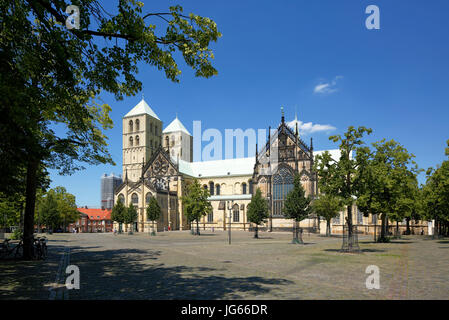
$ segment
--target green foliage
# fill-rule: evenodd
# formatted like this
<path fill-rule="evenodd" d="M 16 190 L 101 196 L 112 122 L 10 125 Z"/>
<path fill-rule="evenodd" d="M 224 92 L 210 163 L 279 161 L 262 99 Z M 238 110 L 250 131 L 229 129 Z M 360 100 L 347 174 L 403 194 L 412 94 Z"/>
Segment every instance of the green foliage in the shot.
<path fill-rule="evenodd" d="M 260 188 L 257 188 L 256 193 L 252 195 L 251 200 L 247 207 L 247 220 L 252 223 L 256 225 L 254 238 L 258 238 L 258 225 L 263 222 L 265 223 L 268 216 L 268 204 L 266 199 L 262 195 Z"/>
<path fill-rule="evenodd" d="M 357 154 L 358 161 L 360 165 L 356 177 L 358 184 L 357 204 L 360 210 L 366 214 L 380 214 L 382 219 L 382 229 L 381 238 L 385 238 L 385 226 L 387 217 L 394 221 L 401 221 L 405 218 L 409 218 L 416 215 L 419 210 L 418 203 L 418 196 L 419 192 L 417 180 L 417 175 L 420 171 L 413 160 L 414 155 L 409 153 L 405 148 L 394 140 L 387 141 L 383 140 L 373 143 L 374 150 L 370 151 L 368 148 L 360 149 Z"/>
<path fill-rule="evenodd" d="M 15 229 L 12 234 L 11 237 L 12 240 L 20 240 L 22 238 L 23 234 L 23 232 L 19 229 Z"/>
<path fill-rule="evenodd" d="M 327 221 L 331 221 L 331 219 L 336 217 L 341 210 L 343 210 L 342 200 L 332 195 L 323 194 L 319 196 L 319 198 L 314 200 L 312 204 L 313 212 L 322 217 Z"/>
<path fill-rule="evenodd" d="M 186 195 L 181 198 L 183 206 L 183 210 L 188 222 L 190 223 L 196 220 L 197 226 L 197 234 L 199 230 L 198 226 L 200 218 L 213 210 L 209 201 L 207 200 L 210 195 L 209 190 L 202 187 L 197 179 L 194 179 L 193 183 L 187 186 Z"/>
<path fill-rule="evenodd" d="M 12 196 L 7 196 L 0 192 L 0 225 L 3 229 L 3 227 L 18 226 L 20 219 L 20 213 L 22 209 L 23 198 L 16 195 Z"/>
<path fill-rule="evenodd" d="M 248 221 L 257 225 L 262 224 L 260 223 L 265 222 L 268 217 L 268 204 L 266 199 L 262 195 L 260 188 L 257 188 L 256 193 L 252 195 L 251 201 L 247 207 L 247 219 Z"/>
<path fill-rule="evenodd" d="M 125 221 L 125 215 L 126 209 L 123 203 L 118 199 L 115 205 L 114 205 L 112 209 L 111 216 L 112 221 L 114 221 L 120 224 L 124 223 Z"/>
<path fill-rule="evenodd" d="M 44 193 L 39 193 L 36 204 L 37 210 L 36 209 L 37 217 L 37 224 L 44 225 L 53 229 L 62 225 L 65 229 L 67 225 L 76 221 L 79 219 L 79 213 L 76 206 L 75 197 L 73 194 L 68 193 L 64 187 L 59 186 Z"/>
<path fill-rule="evenodd" d="M 60 214 L 58 201 L 56 193 L 54 190 L 50 190 L 43 198 L 38 209 L 40 218 L 40 224 L 46 226 L 47 230 L 51 229 L 52 230 L 58 227 L 62 223 L 61 214 Z"/>
<path fill-rule="evenodd" d="M 130 224 L 136 221 L 138 216 L 136 208 L 131 202 L 127 208 L 126 208 L 124 216 L 124 223 L 129 224 Z"/>
<path fill-rule="evenodd" d="M 343 207 L 341 199 L 332 195 L 322 194 L 319 198 L 314 200 L 312 204 L 313 211 L 319 216 L 323 217 L 326 221 L 327 225 L 326 230 L 326 235 L 329 236 L 331 235 L 331 219 L 337 216 L 342 209 L 343 211 Z"/>
<path fill-rule="evenodd" d="M 161 209 L 158 203 L 156 198 L 152 196 L 150 199 L 149 203 L 146 210 L 148 220 L 153 221 L 155 221 L 159 219 L 161 215 Z"/>
<path fill-rule="evenodd" d="M 365 134 L 371 134 L 372 129 L 361 126 L 356 129 L 351 125 L 343 136 L 337 135 L 329 137 L 331 141 L 340 143 L 339 147 L 341 156 L 340 159 L 332 159 L 329 153 L 327 152 L 317 156 L 314 166 L 314 170 L 318 176 L 318 184 L 320 191 L 326 194 L 341 198 L 348 211 L 348 224 L 352 227 L 352 219 L 351 206 L 354 202 L 354 198 L 358 193 L 357 188 L 360 184 L 356 181 L 357 177 L 357 172 L 360 165 L 352 156 L 353 151 L 358 154 L 358 150 L 363 148 L 364 143 L 362 139 Z"/>
<path fill-rule="evenodd" d="M 308 217 L 310 213 L 312 213 L 311 199 L 310 196 L 305 196 L 305 191 L 302 186 L 300 178 L 298 174 L 296 174 L 294 180 L 294 185 L 292 190 L 288 193 L 284 202 L 284 207 L 283 211 L 286 218 L 296 220 L 294 221 L 299 222 L 304 219 Z"/>
<path fill-rule="evenodd" d="M 98 102 L 100 92 L 109 92 L 120 100 L 125 96 L 134 95 L 141 90 L 142 84 L 136 77 L 140 63 L 165 71 L 167 79 L 178 82 L 180 71 L 174 58 L 175 52 L 179 52 L 186 64 L 195 70 L 196 76 L 209 77 L 217 74 L 210 61 L 214 58 L 209 45 L 221 36 L 213 20 L 193 14 L 183 15 L 181 6 L 170 7 L 168 12 L 149 13 L 143 14 L 143 3 L 134 1 L 118 1 L 117 13 L 110 15 L 97 0 L 80 0 L 75 3 L 80 9 L 80 29 L 69 29 L 65 26 L 67 1 L 35 1 L 13 0 L 0 2 L 0 20 L 2 24 L 0 43 L 0 93 L 2 97 L 0 131 L 2 138 L 0 144 L 0 172 L 14 187 L 4 187 L 0 191 L 11 192 L 26 180 L 29 187 L 26 196 L 24 227 L 26 238 L 24 254 L 29 258 L 31 254 L 31 237 L 34 225 L 35 189 L 39 184 L 38 175 L 47 168 L 55 169 L 62 174 L 69 174 L 84 167 L 80 163 L 94 165 L 106 163 L 114 164 L 108 149 L 105 131 L 114 125 L 109 116 L 112 107 Z"/>
<path fill-rule="evenodd" d="M 449 221 L 449 160 L 441 162 L 443 163 L 435 168 L 437 169 L 429 168 L 427 171 L 427 176 L 426 183 L 423 187 L 422 194 L 422 199 L 423 215 L 429 220 L 435 219 L 437 223 L 442 222 L 447 226 Z M 445 154 L 449 156 L 449 140 L 447 141 L 448 147 L 445 151 Z"/>

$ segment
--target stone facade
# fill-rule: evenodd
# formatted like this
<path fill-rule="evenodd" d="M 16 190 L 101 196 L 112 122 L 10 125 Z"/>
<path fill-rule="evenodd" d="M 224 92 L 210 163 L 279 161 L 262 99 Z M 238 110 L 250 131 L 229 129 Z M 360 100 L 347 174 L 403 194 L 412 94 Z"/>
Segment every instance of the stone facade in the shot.
<path fill-rule="evenodd" d="M 284 199 L 293 186 L 293 177 L 299 173 L 306 194 L 314 198 L 318 195 L 317 176 L 313 169 L 315 156 L 323 151 L 314 151 L 312 138 L 309 145 L 300 138 L 296 121 L 296 128 L 292 128 L 292 122 L 286 123 L 283 114 L 279 126 L 269 134 L 267 142 L 260 150 L 256 147 L 256 156 L 251 158 L 230 159 L 200 162 L 192 162 L 192 138 L 177 117 L 164 131 L 162 137 L 162 122 L 143 100 L 123 118 L 123 171 L 124 181 L 115 191 L 114 204 L 119 199 L 127 206 L 132 202 L 137 209 L 139 217 L 133 226 L 125 226 L 125 232 L 131 227 L 137 232 L 150 232 L 153 224 L 146 216 L 146 208 L 151 196 L 156 197 L 162 210 L 161 218 L 154 223 L 155 228 L 159 231 L 168 230 L 185 230 L 190 228 L 184 215 L 181 198 L 184 194 L 188 185 L 197 179 L 203 187 L 209 189 L 213 212 L 203 217 L 199 223 L 202 230 L 226 230 L 230 227 L 234 229 L 251 230 L 254 226 L 247 221 L 246 211 L 252 194 L 259 187 L 269 204 L 269 218 L 266 223 L 259 226 L 261 230 L 276 231 L 292 231 L 293 221 L 285 218 L 282 213 Z M 380 230 L 380 220 L 372 217 L 364 217 L 354 204 L 352 209 L 353 221 L 359 232 L 374 233 L 374 229 Z M 300 227 L 313 232 L 326 233 L 326 222 L 316 217 L 312 216 L 300 222 Z M 341 233 L 346 209 L 331 222 L 332 233 Z M 338 159 L 340 150 L 329 150 L 333 159 Z M 130 143 L 130 138 L 140 137 L 138 145 Z"/>

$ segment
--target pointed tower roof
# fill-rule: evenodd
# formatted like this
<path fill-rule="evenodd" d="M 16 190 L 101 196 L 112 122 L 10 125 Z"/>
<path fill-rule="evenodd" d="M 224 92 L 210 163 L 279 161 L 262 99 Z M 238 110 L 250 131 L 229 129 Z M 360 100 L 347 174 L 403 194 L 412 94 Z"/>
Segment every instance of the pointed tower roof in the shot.
<path fill-rule="evenodd" d="M 156 114 L 150 107 L 142 97 L 142 100 L 123 117 L 137 116 L 135 115 L 147 114 L 159 120 L 160 120 L 158 116 Z"/>
<path fill-rule="evenodd" d="M 176 114 L 176 118 L 163 130 L 163 134 L 164 133 L 176 132 L 181 131 L 191 136 L 191 135 L 178 118 Z"/>
<path fill-rule="evenodd" d="M 287 123 L 290 128 L 295 129 L 297 125 L 299 130 L 300 129 L 302 122 L 298 120 L 296 111 L 295 113 L 295 119 Z"/>

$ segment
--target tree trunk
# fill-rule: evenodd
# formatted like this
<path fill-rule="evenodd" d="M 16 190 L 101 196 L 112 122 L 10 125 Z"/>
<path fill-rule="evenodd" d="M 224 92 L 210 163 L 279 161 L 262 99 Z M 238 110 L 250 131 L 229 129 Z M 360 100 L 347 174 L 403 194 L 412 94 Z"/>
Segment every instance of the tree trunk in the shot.
<path fill-rule="evenodd" d="M 396 221 L 396 236 L 400 236 L 399 231 L 399 223 L 400 222 Z"/>
<path fill-rule="evenodd" d="M 23 242 L 23 258 L 26 260 L 30 260 L 34 257 L 33 248 L 34 220 L 35 203 L 36 199 L 37 177 L 38 161 L 32 159 L 27 163 L 26 184 L 26 198 L 24 219 Z"/>
<path fill-rule="evenodd" d="M 255 231 L 254 238 L 258 239 L 259 238 L 258 235 L 258 225 L 255 226 Z"/>
<path fill-rule="evenodd" d="M 293 231 L 292 229 L 293 233 L 293 242 L 297 241 L 296 226 L 296 222 L 297 221 L 293 220 L 293 229 L 292 227 Z"/>
<path fill-rule="evenodd" d="M 331 221 L 329 218 L 327 221 L 326 231 L 326 235 L 328 238 L 331 234 Z"/>
<path fill-rule="evenodd" d="M 410 235 L 411 231 L 410 230 L 410 217 L 407 217 L 406 220 L 406 234 L 409 235 Z"/>
<path fill-rule="evenodd" d="M 347 208 L 347 218 L 348 234 L 348 238 L 349 240 L 352 236 L 352 205 L 348 205 Z"/>
<path fill-rule="evenodd" d="M 200 235 L 199 226 L 199 222 L 197 218 L 196 222 L 197 226 L 197 230 L 196 235 Z"/>
<path fill-rule="evenodd" d="M 381 226 L 381 233 L 380 238 L 382 242 L 386 237 L 386 222 L 387 218 L 385 213 L 382 213 L 381 216 L 382 225 Z"/>

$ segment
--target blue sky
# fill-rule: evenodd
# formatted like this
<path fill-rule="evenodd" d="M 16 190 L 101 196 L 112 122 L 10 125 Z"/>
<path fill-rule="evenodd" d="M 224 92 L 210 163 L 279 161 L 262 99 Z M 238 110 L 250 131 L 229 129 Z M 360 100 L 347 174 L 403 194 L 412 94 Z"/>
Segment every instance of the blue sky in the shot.
<path fill-rule="evenodd" d="M 306 141 L 313 137 L 315 150 L 334 148 L 338 147 L 327 139 L 329 135 L 343 133 L 349 125 L 371 127 L 375 132 L 365 140 L 372 143 L 383 138 L 397 140 L 416 156 L 416 161 L 421 168 L 427 168 L 443 161 L 445 144 L 449 136 L 449 25 L 446 20 L 449 12 L 449 0 L 417 1 L 382 0 L 249 1 L 181 0 L 177 1 L 144 1 L 144 13 L 166 11 L 170 5 L 181 4 L 186 14 L 191 12 L 214 19 L 223 35 L 212 47 L 215 55 L 214 66 L 218 69 L 219 75 L 209 79 L 195 78 L 193 72 L 178 58 L 178 63 L 182 71 L 179 84 L 166 79 L 164 73 L 148 65 L 141 64 L 138 77 L 143 82 L 145 99 L 166 126 L 174 119 L 176 112 L 188 131 L 193 132 L 193 120 L 201 120 L 203 129 L 216 128 L 224 134 L 225 129 L 267 128 L 277 126 L 280 120 L 280 106 L 284 106 L 286 119 L 293 120 L 297 108 L 299 121 L 332 126 L 336 129 L 302 134 Z M 141 94 L 117 102 L 111 95 L 105 94 L 100 97 L 112 107 L 113 130 L 107 130 L 110 151 L 117 166 L 103 165 L 91 167 L 70 176 L 60 176 L 51 170 L 52 186 L 63 185 L 76 196 L 78 205 L 100 206 L 100 176 L 104 173 L 121 173 L 121 158 L 122 138 L 121 117 L 140 101 Z M 380 30 L 367 30 L 365 26 L 365 7 L 375 3 L 380 9 Z M 111 11 L 117 1 L 104 1 L 105 7 Z M 425 182 L 422 174 L 419 182 Z"/>

